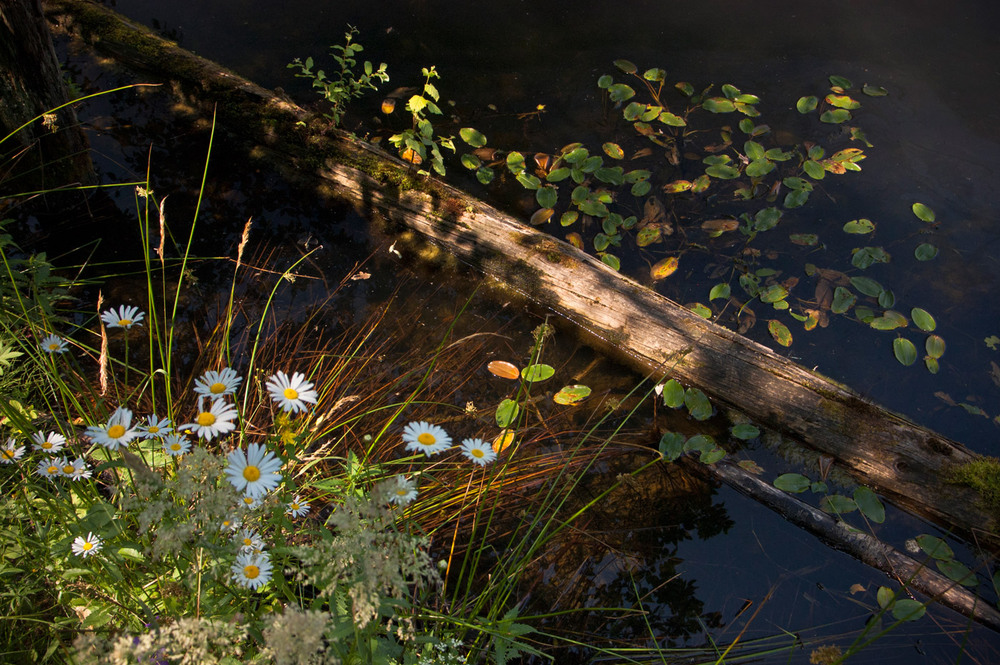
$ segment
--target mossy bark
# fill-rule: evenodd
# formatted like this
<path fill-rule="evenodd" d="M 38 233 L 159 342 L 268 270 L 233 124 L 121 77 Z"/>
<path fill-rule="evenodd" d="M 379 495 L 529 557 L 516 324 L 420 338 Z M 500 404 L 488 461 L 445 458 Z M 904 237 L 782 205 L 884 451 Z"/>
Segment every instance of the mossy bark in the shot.
<path fill-rule="evenodd" d="M 249 154 L 266 159 L 290 178 L 322 178 L 367 217 L 415 231 L 445 247 L 454 256 L 476 266 L 497 281 L 567 318 L 603 351 L 658 379 L 667 375 L 700 388 L 718 404 L 734 407 L 756 421 L 834 459 L 838 466 L 901 507 L 999 552 L 1000 538 L 988 512 L 983 509 L 974 490 L 948 484 L 949 470 L 975 458 L 971 451 L 869 401 L 847 387 L 792 362 L 765 347 L 713 323 L 610 269 L 598 260 L 436 180 L 414 174 L 411 166 L 343 133 L 325 131 L 327 124 L 286 100 L 117 17 L 107 9 L 82 0 L 48 0 L 53 17 L 102 52 L 116 56 L 123 64 L 162 78 L 190 105 L 196 104 L 224 130 L 247 141 Z"/>

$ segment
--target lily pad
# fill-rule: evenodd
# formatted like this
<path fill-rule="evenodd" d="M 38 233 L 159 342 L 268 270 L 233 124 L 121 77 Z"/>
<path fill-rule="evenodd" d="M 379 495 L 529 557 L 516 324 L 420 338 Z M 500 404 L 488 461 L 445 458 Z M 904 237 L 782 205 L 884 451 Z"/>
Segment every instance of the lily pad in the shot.
<path fill-rule="evenodd" d="M 497 424 L 500 428 L 508 428 L 516 421 L 520 411 L 520 407 L 517 402 L 508 398 L 503 400 L 496 411 L 495 417 Z"/>
<path fill-rule="evenodd" d="M 846 233 L 853 234 L 867 234 L 873 232 L 875 229 L 875 224 L 868 219 L 859 219 L 850 221 L 844 225 L 843 229 Z"/>
<path fill-rule="evenodd" d="M 683 386 L 679 382 L 674 379 L 670 379 L 663 385 L 662 398 L 665 405 L 671 408 L 678 408 L 684 405 L 684 397 L 685 391 Z"/>
<path fill-rule="evenodd" d="M 847 109 L 839 109 L 828 110 L 821 114 L 820 119 L 821 122 L 832 124 L 840 124 L 849 120 L 853 117 Z"/>
<path fill-rule="evenodd" d="M 650 275 L 653 280 L 657 281 L 670 276 L 678 269 L 679 263 L 678 257 L 668 257 L 659 261 L 650 268 Z"/>
<path fill-rule="evenodd" d="M 608 142 L 603 144 L 602 148 L 607 155 L 612 158 L 617 160 L 624 159 L 625 155 L 624 151 L 617 143 Z"/>
<path fill-rule="evenodd" d="M 693 419 L 701 421 L 706 420 L 712 416 L 713 412 L 713 408 L 707 396 L 699 389 L 691 387 L 686 390 L 684 396 L 684 403 Z"/>
<path fill-rule="evenodd" d="M 795 473 L 787 473 L 779 476 L 775 479 L 773 483 L 775 487 L 784 491 L 794 493 L 800 493 L 804 492 L 810 488 L 811 482 L 808 478 L 801 474 Z"/>
<path fill-rule="evenodd" d="M 796 102 L 796 107 L 799 112 L 803 114 L 808 113 L 816 109 L 819 101 L 817 97 L 813 96 L 803 96 Z"/>
<path fill-rule="evenodd" d="M 915 248 L 914 255 L 917 260 L 924 261 L 935 259 L 939 252 L 938 248 L 929 243 L 922 243 Z"/>
<path fill-rule="evenodd" d="M 553 397 L 553 401 L 562 405 L 574 405 L 579 403 L 591 394 L 591 388 L 585 385 L 574 384 L 565 386 L 558 391 Z"/>
<path fill-rule="evenodd" d="M 525 381 L 532 382 L 538 382 L 546 380 L 550 378 L 554 375 L 555 371 L 552 366 L 545 364 L 534 364 L 528 366 L 521 370 L 521 376 Z"/>
<path fill-rule="evenodd" d="M 485 146 L 487 142 L 487 138 L 480 132 L 473 127 L 460 128 L 460 135 L 463 140 L 470 145 L 477 148 Z"/>
<path fill-rule="evenodd" d="M 520 372 L 516 366 L 509 362 L 505 361 L 493 360 L 487 366 L 488 371 L 492 374 L 498 377 L 512 380 L 520 378 Z"/>
<path fill-rule="evenodd" d="M 897 337 L 893 342 L 893 348 L 894 354 L 898 361 L 905 366 L 910 366 L 917 360 L 917 350 L 913 343 L 907 339 L 902 337 Z"/>
<path fill-rule="evenodd" d="M 917 202 L 912 205 L 912 210 L 915 216 L 925 222 L 931 223 L 935 221 L 936 216 L 933 210 L 924 204 Z"/>
<path fill-rule="evenodd" d="M 942 357 L 945 351 L 946 347 L 944 339 L 937 335 L 929 335 L 925 342 L 925 349 L 929 358 L 936 360 Z"/>
<path fill-rule="evenodd" d="M 869 488 L 865 486 L 860 486 L 853 492 L 853 498 L 855 503 L 864 515 L 871 521 L 877 523 L 883 523 L 885 519 L 885 508 L 875 493 Z"/>
<path fill-rule="evenodd" d="M 760 436 L 760 430 L 756 426 L 746 423 L 743 423 L 736 425 L 730 430 L 733 437 L 741 440 L 750 440 Z"/>
<path fill-rule="evenodd" d="M 720 283 L 713 286 L 709 295 L 709 300 L 722 299 L 726 299 L 730 297 L 731 293 L 731 289 L 728 283 Z"/>
<path fill-rule="evenodd" d="M 911 311 L 911 317 L 915 325 L 922 330 L 928 332 L 934 331 L 936 327 L 936 322 L 933 316 L 921 308 L 913 308 Z"/>
<path fill-rule="evenodd" d="M 772 337 L 781 345 L 785 347 L 790 346 L 793 340 L 792 335 L 788 328 L 784 324 L 777 320 L 771 319 L 768 323 L 768 330 Z"/>

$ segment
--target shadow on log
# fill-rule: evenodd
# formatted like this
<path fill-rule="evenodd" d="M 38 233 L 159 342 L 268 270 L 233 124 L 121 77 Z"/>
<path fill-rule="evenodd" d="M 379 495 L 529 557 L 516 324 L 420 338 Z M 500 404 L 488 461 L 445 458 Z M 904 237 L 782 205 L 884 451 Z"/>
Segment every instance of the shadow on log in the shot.
<path fill-rule="evenodd" d="M 996 527 L 972 490 L 947 483 L 949 469 L 977 458 L 971 451 L 867 400 L 849 388 L 794 363 L 767 348 L 700 317 L 672 301 L 619 274 L 596 259 L 513 218 L 446 184 L 414 174 L 407 164 L 367 144 L 337 133 L 312 130 L 310 114 L 292 103 L 121 19 L 105 8 L 83 0 L 49 0 L 50 19 L 126 65 L 170 82 L 175 93 L 211 114 L 215 109 L 218 128 L 249 143 L 252 155 L 264 156 L 291 177 L 320 177 L 333 184 L 336 195 L 351 201 L 366 217 L 379 218 L 416 231 L 482 271 L 574 323 L 628 365 L 654 377 L 670 376 L 703 389 L 715 402 L 731 406 L 759 422 L 835 459 L 839 466 L 895 504 L 996 552 L 1000 550 Z"/>

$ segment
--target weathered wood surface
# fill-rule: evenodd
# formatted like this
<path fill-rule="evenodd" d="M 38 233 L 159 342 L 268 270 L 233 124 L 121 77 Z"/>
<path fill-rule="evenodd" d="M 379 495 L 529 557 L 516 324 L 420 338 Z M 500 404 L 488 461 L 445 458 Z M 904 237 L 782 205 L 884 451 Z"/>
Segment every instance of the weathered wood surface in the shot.
<path fill-rule="evenodd" d="M 408 165 L 368 145 L 336 133 L 312 132 L 296 123 L 309 118 L 308 112 L 212 63 L 200 59 L 136 26 L 121 25 L 113 12 L 84 0 L 47 0 L 52 18 L 90 41 L 95 48 L 172 83 L 175 93 L 216 112 L 218 128 L 253 144 L 252 153 L 271 153 L 293 173 L 321 176 L 334 184 L 337 195 L 349 200 L 367 216 L 386 219 L 416 231 L 542 305 L 549 307 L 605 343 L 603 348 L 637 369 L 700 387 L 716 402 L 738 409 L 758 422 L 834 458 L 838 465 L 900 507 L 921 516 L 993 550 L 1000 551 L 997 530 L 971 490 L 946 483 L 948 468 L 975 458 L 969 450 L 871 402 L 845 386 L 790 361 L 767 348 L 709 321 L 614 271 L 596 259 L 434 179 L 414 176 Z"/>

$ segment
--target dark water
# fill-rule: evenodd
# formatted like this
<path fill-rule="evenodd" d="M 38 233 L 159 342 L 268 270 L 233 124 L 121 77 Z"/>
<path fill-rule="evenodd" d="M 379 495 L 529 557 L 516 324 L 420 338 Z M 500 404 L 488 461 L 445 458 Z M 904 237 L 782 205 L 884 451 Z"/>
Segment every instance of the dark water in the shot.
<path fill-rule="evenodd" d="M 878 224 L 877 237 L 865 244 L 884 244 L 895 259 L 866 273 L 894 290 L 900 312 L 919 305 L 934 314 L 948 346 L 939 375 L 931 376 L 919 363 L 906 369 L 892 358 L 891 336 L 842 319 L 810 335 L 799 333 L 788 354 L 982 453 L 996 454 L 996 424 L 936 398 L 937 390 L 982 408 L 991 417 L 1000 414 L 1000 388 L 990 378 L 991 361 L 1000 361 L 983 339 L 1000 333 L 996 289 L 1000 286 L 998 212 L 992 189 L 1000 171 L 995 157 L 1000 146 L 1000 43 L 993 32 L 998 12 L 990 2 L 883 2 L 813 3 L 556 3 L 522 2 L 464 3 L 186 2 L 158 3 L 120 0 L 109 4 L 128 16 L 155 27 L 184 46 L 269 87 L 282 87 L 302 103 L 312 102 L 312 93 L 284 67 L 292 58 L 323 55 L 330 44 L 340 43 L 347 24 L 358 26 L 365 58 L 388 62 L 393 86 L 420 85 L 419 67 L 435 64 L 442 77 L 437 86 L 467 123 L 524 151 L 553 151 L 571 140 L 596 141 L 610 131 L 595 82 L 616 57 L 667 70 L 668 81 L 687 80 L 699 87 L 728 83 L 761 96 L 765 122 L 797 132 L 834 130 L 805 128 L 792 105 L 801 94 L 821 94 L 830 73 L 888 88 L 887 98 L 866 99 L 857 119 L 874 145 L 860 173 L 824 181 L 832 201 L 807 204 L 781 222 L 790 233 L 815 232 L 830 240 L 826 251 L 805 259 L 792 248 L 781 249 L 787 266 L 800 266 L 804 260 L 844 271 L 850 246 L 839 229 L 848 220 L 866 216 Z M 654 588 L 669 571 L 678 572 L 686 586 L 653 598 L 663 617 L 677 615 L 694 600 L 704 621 L 742 626 L 744 601 L 758 603 L 775 591 L 747 635 L 761 636 L 837 622 L 823 633 L 842 646 L 850 642 L 835 636 L 861 628 L 868 613 L 847 590 L 855 583 L 872 590 L 886 580 L 729 490 L 720 489 L 683 519 L 671 520 L 669 502 L 651 524 L 615 524 L 625 541 L 649 563 L 641 582 Z M 287 234 L 307 248 L 312 236 L 333 244 L 357 242 L 356 259 L 370 250 L 351 212 L 311 209 L 308 201 L 259 204 L 247 189 L 280 189 L 273 175 L 238 173 L 238 160 L 228 164 L 220 147 L 220 168 L 212 168 L 213 181 L 231 206 L 214 211 L 230 219 L 229 241 L 249 214 L 271 221 L 275 238 Z M 901 628 L 858 662 L 952 662 L 958 652 L 951 634 L 956 618 L 942 612 L 936 625 Z M 680 272 L 659 288 L 679 302 L 705 301 L 713 280 L 693 269 Z M 159 152 L 180 160 L 189 149 L 191 188 L 197 188 L 201 144 L 173 135 Z M 372 127 L 379 97 L 372 97 L 349 120 L 351 128 Z M 909 211 L 916 200 L 933 207 L 940 223 L 932 232 Z M 912 258 L 912 247 L 926 239 L 942 250 L 936 261 L 921 264 Z M 930 528 L 901 516 L 893 518 L 892 535 L 923 533 Z M 515 195 L 496 199 L 498 204 L 527 216 L 532 209 Z M 979 659 L 993 651 L 991 635 L 980 630 L 974 645 Z M 369 293 L 357 296 L 357 307 L 391 288 L 374 281 Z M 547 109 L 536 121 L 513 119 L 541 104 Z M 748 334 L 775 347 L 761 324 Z M 710 525 L 727 519 L 724 539 Z M 469 190 L 488 199 L 491 193 L 469 182 Z M 808 649 L 791 658 L 805 663 Z M 920 348 L 924 336 L 908 334 Z"/>

